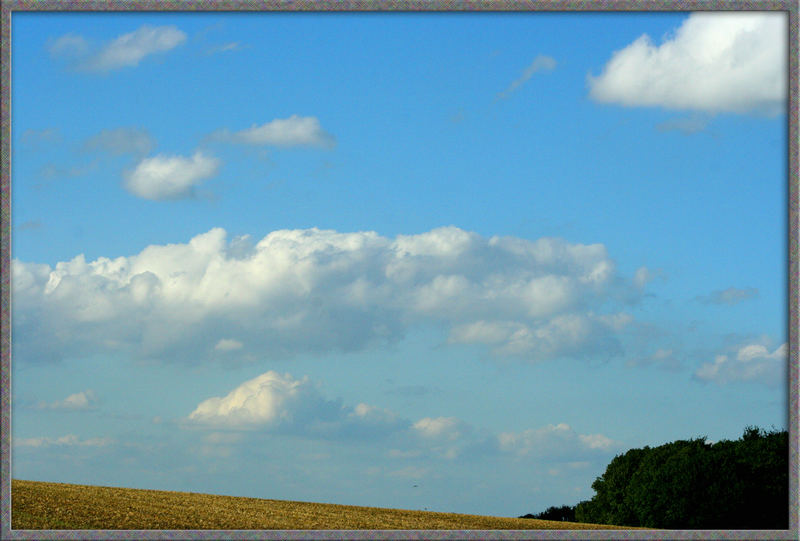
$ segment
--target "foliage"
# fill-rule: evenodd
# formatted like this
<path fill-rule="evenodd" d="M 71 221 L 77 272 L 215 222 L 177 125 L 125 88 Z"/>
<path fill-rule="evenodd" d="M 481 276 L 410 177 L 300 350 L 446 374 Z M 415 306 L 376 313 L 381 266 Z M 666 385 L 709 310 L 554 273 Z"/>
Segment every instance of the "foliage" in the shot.
<path fill-rule="evenodd" d="M 712 445 L 704 437 L 688 440 L 680 440 L 652 448 L 633 449 L 613 459 L 602 476 L 598 477 L 592 486 L 596 493 L 592 499 L 578 504 L 575 509 L 575 520 L 581 522 L 677 529 L 788 529 L 788 460 L 789 456 L 788 431 L 767 431 L 748 426 L 738 441 L 723 440 Z"/>
<path fill-rule="evenodd" d="M 518 518 L 524 518 L 545 520 L 560 521 L 575 522 L 575 507 L 573 506 L 564 505 L 559 507 L 552 506 L 544 511 L 537 514 L 527 514 Z"/>

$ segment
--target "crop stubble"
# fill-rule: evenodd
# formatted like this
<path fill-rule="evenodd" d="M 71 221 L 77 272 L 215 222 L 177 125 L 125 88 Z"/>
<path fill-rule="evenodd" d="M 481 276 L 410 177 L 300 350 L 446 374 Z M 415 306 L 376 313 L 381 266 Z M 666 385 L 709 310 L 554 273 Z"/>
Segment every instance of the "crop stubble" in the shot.
<path fill-rule="evenodd" d="M 324 529 L 347 530 L 409 529 L 478 530 L 507 529 L 583 529 L 616 528 L 612 526 L 526 519 L 365 507 L 175 492 L 12 480 L 11 529 L 72 529 L 93 530 L 108 529 L 159 530 L 210 529 L 227 530 Z"/>

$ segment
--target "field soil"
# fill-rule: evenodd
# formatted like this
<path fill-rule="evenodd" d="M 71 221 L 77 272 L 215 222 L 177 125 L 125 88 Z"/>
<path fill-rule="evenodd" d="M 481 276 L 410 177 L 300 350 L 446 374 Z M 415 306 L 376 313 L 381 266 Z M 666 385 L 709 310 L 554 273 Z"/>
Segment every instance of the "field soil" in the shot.
<path fill-rule="evenodd" d="M 191 530 L 204 529 L 227 530 L 281 530 L 330 529 L 334 530 L 385 529 L 431 530 L 562 529 L 626 529 L 603 525 L 394 509 L 224 496 L 193 493 L 120 488 L 16 480 L 12 480 L 11 529 L 16 530 L 43 529 L 74 529 L 87 530 L 132 529 L 137 530 L 160 529 Z"/>

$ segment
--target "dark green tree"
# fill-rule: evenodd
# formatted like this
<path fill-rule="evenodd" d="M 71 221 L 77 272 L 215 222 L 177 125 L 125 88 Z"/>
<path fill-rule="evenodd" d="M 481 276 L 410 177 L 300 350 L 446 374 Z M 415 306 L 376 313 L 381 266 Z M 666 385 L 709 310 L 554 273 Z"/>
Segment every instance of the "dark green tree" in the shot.
<path fill-rule="evenodd" d="M 672 442 L 653 448 L 633 449 L 614 458 L 604 473 L 591 485 L 596 493 L 592 499 L 578 504 L 575 510 L 576 521 L 646 527 L 684 529 L 788 529 L 788 431 L 769 431 L 747 426 L 741 439 L 734 441 L 723 440 L 712 445 L 703 437 Z"/>

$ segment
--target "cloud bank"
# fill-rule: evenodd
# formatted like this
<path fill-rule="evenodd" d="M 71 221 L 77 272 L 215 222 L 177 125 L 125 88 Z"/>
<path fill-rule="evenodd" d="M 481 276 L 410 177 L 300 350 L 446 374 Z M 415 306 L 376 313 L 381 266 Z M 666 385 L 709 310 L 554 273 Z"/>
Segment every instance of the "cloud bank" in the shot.
<path fill-rule="evenodd" d="M 620 104 L 626 106 L 664 107 L 669 109 L 703 111 L 713 113 L 728 112 L 741 113 L 752 112 L 771 115 L 784 111 L 787 94 L 787 17 L 781 13 L 695 13 L 690 15 L 677 31 L 657 47 L 646 34 L 621 50 L 615 52 L 599 76 L 587 76 L 591 98 L 599 102 Z"/>
<path fill-rule="evenodd" d="M 206 362 L 226 355 L 246 359 L 288 358 L 304 352 L 356 351 L 375 344 L 400 340 L 409 329 L 422 324 L 443 326 L 451 344 L 480 344 L 499 355 L 512 355 L 533 361 L 564 357 L 607 356 L 621 353 L 616 335 L 633 320 L 627 313 L 617 311 L 619 304 L 640 294 L 640 287 L 619 275 L 603 244 L 579 245 L 548 237 L 533 241 L 511 237 L 485 237 L 450 226 L 416 235 L 399 235 L 392 240 L 372 232 L 343 233 L 318 229 L 273 231 L 252 247 L 241 237 L 228 242 L 224 229 L 215 228 L 182 244 L 149 246 L 137 255 L 87 262 L 82 255 L 54 266 L 12 261 L 15 320 L 15 345 L 20 362 L 105 352 L 126 352 L 134 356 L 167 361 Z M 162 188 L 142 183 L 139 188 L 152 195 Z M 159 178 L 154 172 L 137 178 L 148 180 Z"/>
<path fill-rule="evenodd" d="M 241 435 L 256 431 L 291 433 L 319 439 L 339 439 L 384 440 L 389 449 L 386 454 L 390 458 L 403 460 L 429 455 L 450 461 L 466 452 L 484 454 L 559 461 L 581 460 L 616 450 L 619 444 L 601 434 L 580 434 L 564 423 L 518 432 L 494 433 L 476 430 L 463 420 L 453 417 L 425 417 L 412 423 L 391 411 L 363 403 L 351 408 L 337 400 L 328 400 L 307 376 L 297 379 L 288 374 L 269 371 L 241 384 L 224 396 L 210 398 L 203 401 L 188 415 L 187 422 L 203 429 L 227 432 L 212 432 L 205 438 L 207 443 L 222 438 L 226 444 L 247 441 Z"/>

